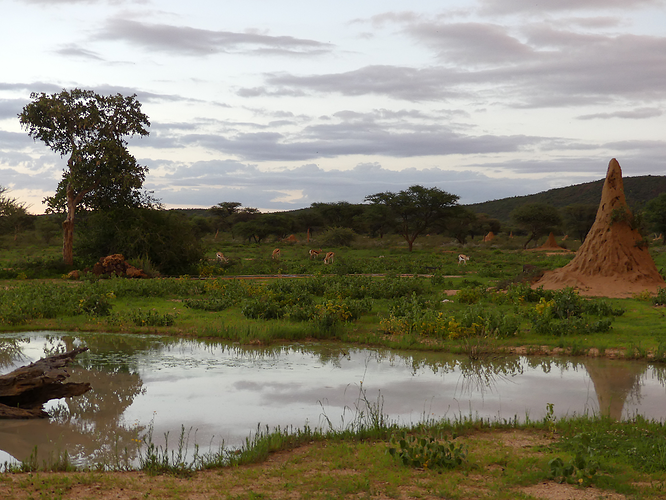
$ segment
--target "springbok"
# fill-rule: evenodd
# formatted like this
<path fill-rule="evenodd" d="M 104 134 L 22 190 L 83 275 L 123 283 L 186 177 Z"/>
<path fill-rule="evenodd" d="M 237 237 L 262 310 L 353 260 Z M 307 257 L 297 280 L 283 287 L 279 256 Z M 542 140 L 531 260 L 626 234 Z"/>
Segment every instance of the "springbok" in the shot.
<path fill-rule="evenodd" d="M 458 264 L 459 266 L 462 262 L 463 265 L 466 265 L 470 258 L 469 256 L 463 254 L 459 254 L 458 259 Z"/>
<path fill-rule="evenodd" d="M 335 253 L 333 252 L 328 252 L 325 257 L 324 260 L 324 264 L 329 264 L 333 262 L 334 260 Z"/>
<path fill-rule="evenodd" d="M 322 250 L 320 249 L 318 250 L 312 249 L 310 250 L 309 251 L 309 255 L 310 259 L 316 259 L 321 254 Z"/>
<path fill-rule="evenodd" d="M 226 258 L 222 252 L 217 252 L 216 255 L 216 260 L 224 263 L 228 263 L 229 262 L 228 258 Z"/>
<path fill-rule="evenodd" d="M 280 249 L 278 248 L 277 248 L 273 250 L 271 257 L 272 260 L 279 260 L 281 253 Z"/>

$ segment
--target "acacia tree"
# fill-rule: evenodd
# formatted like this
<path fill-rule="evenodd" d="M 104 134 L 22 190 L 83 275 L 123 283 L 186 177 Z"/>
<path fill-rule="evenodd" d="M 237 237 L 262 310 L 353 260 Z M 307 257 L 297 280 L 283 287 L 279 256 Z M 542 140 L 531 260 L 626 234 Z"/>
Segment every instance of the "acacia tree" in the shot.
<path fill-rule="evenodd" d="M 137 207 L 150 205 L 151 200 L 140 192 L 148 167 L 139 165 L 127 149 L 127 137 L 148 135 L 149 121 L 135 95 L 127 97 L 120 94 L 103 96 L 88 90 L 74 89 L 49 95 L 42 93 L 31 93 L 31 103 L 26 105 L 18 116 L 21 124 L 35 141 L 39 139 L 62 157 L 69 155 L 68 161 L 55 195 L 45 199 L 51 212 L 66 212 L 66 217 L 63 223 L 63 261 L 69 265 L 73 265 L 73 247 L 74 223 L 77 207 L 94 210 L 118 207 Z"/>
<path fill-rule="evenodd" d="M 31 224 L 34 217 L 29 214 L 27 210 L 27 206 L 24 202 L 20 202 L 15 198 L 10 198 L 4 194 L 9 190 L 0 185 L 0 234 L 7 232 L 13 232 L 15 241 L 17 240 L 19 232 Z"/>
<path fill-rule="evenodd" d="M 595 221 L 598 208 L 598 205 L 588 204 L 572 204 L 564 207 L 564 217 L 568 230 L 572 232 L 581 242 L 583 242 Z"/>
<path fill-rule="evenodd" d="M 647 203 L 644 210 L 646 220 L 656 232 L 663 235 L 666 234 L 666 193 L 661 193 L 661 194 Z M 666 244 L 666 238 L 664 238 L 661 244 Z"/>
<path fill-rule="evenodd" d="M 445 218 L 451 216 L 451 209 L 457 205 L 458 196 L 448 193 L 437 188 L 426 188 L 419 185 L 415 185 L 398 193 L 386 192 L 366 196 L 365 200 L 375 204 L 386 205 L 393 214 L 396 222 L 396 231 L 406 240 L 410 253 L 417 237 L 436 222 L 440 226 Z"/>
<path fill-rule="evenodd" d="M 543 203 L 528 203 L 519 207 L 512 212 L 511 216 L 518 225 L 520 227 L 530 233 L 528 240 L 524 243 L 524 248 L 527 248 L 528 243 L 534 239 L 538 239 L 541 236 L 549 233 L 562 224 L 562 219 L 558 211 L 554 206 Z"/>

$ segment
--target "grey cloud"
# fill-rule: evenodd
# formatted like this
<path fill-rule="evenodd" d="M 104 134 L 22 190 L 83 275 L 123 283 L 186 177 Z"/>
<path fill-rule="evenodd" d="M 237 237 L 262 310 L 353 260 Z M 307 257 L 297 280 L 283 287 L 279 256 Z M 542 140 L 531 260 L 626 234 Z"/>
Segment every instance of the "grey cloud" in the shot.
<path fill-rule="evenodd" d="M 379 192 L 400 190 L 414 184 L 434 186 L 460 196 L 460 203 L 466 204 L 512 196 L 530 194 L 559 186 L 603 178 L 608 159 L 598 162 L 574 159 L 569 161 L 545 162 L 509 162 L 471 168 L 465 171 L 449 171 L 438 168 L 423 169 L 388 170 L 376 163 L 360 164 L 351 169 L 326 171 L 312 164 L 279 171 L 260 171 L 256 165 L 230 161 L 213 161 L 176 165 L 154 162 L 150 167 L 161 167 L 174 172 L 163 179 L 149 175 L 145 184 L 148 189 L 153 189 L 166 205 L 212 206 L 222 201 L 238 201 L 247 206 L 270 210 L 290 210 L 306 207 L 315 202 L 347 201 L 360 204 L 366 196 Z M 522 175 L 537 172 L 558 172 L 554 177 L 536 180 L 523 177 L 490 177 L 484 174 L 500 168 L 505 170 L 513 168 Z M 283 192 L 299 192 L 292 202 L 275 201 Z"/>
<path fill-rule="evenodd" d="M 496 14 L 533 13 L 541 15 L 548 12 L 565 11 L 596 10 L 614 9 L 625 10 L 630 10 L 653 5 L 663 5 L 663 0 L 562 0 L 547 2 L 535 2 L 532 0 L 480 0 L 481 8 L 481 13 Z"/>
<path fill-rule="evenodd" d="M 376 154 L 397 157 L 416 157 L 434 155 L 450 155 L 454 154 L 514 152 L 524 147 L 541 143 L 547 139 L 527 136 L 467 136 L 440 128 L 413 128 L 409 131 L 390 131 L 377 126 L 372 127 L 367 124 L 337 123 L 316 125 L 307 127 L 296 137 L 291 137 L 275 132 L 240 133 L 230 137 L 225 137 L 218 134 L 188 134 L 172 139 L 171 148 L 175 145 L 197 145 L 227 154 L 234 155 L 250 161 L 296 161 L 311 160 L 322 157 L 331 158 L 357 154 L 366 155 Z M 165 144 L 170 144 L 165 137 Z"/>
<path fill-rule="evenodd" d="M 70 57 L 74 57 L 91 60 L 101 61 L 104 59 L 97 54 L 97 53 L 74 44 L 70 44 L 55 50 L 54 52 L 61 55 Z"/>
<path fill-rule="evenodd" d="M 646 119 L 660 116 L 663 114 L 661 110 L 654 108 L 637 108 L 637 109 L 626 111 L 618 111 L 610 113 L 598 113 L 578 116 L 577 118 L 581 120 L 600 119 L 620 118 L 625 119 Z"/>
<path fill-rule="evenodd" d="M 624 141 L 616 141 L 608 143 L 602 145 L 602 148 L 619 151 L 661 151 L 662 158 L 666 158 L 666 141 L 646 140 L 626 140 Z M 666 168 L 662 168 L 662 173 Z M 663 159 L 662 164 L 663 166 Z"/>
<path fill-rule="evenodd" d="M 285 55 L 319 54 L 323 51 L 331 51 L 332 45 L 305 39 L 300 39 L 288 36 L 271 36 L 253 33 L 239 33 L 224 31 L 216 31 L 162 24 L 151 24 L 123 19 L 113 19 L 108 22 L 104 30 L 94 38 L 102 40 L 119 40 L 148 49 L 188 55 L 203 56 L 217 53 L 232 52 L 250 52 L 260 50 L 267 50 L 276 51 Z"/>
<path fill-rule="evenodd" d="M 529 28 L 529 48 L 507 36 L 503 38 L 512 49 L 493 67 L 473 68 L 480 63 L 490 63 L 483 48 L 500 35 L 497 26 L 491 26 L 492 33 L 487 39 L 465 49 L 463 25 L 443 25 L 442 29 L 451 36 L 459 37 L 452 48 L 444 49 L 438 54 L 451 57 L 446 66 L 427 67 L 422 69 L 396 66 L 368 66 L 355 70 L 341 73 L 301 76 L 283 73 L 265 75 L 266 83 L 273 87 L 273 92 L 297 91 L 354 96 L 372 94 L 410 101 L 432 101 L 453 98 L 475 99 L 481 92 L 486 98 L 509 99 L 510 105 L 516 107 L 542 107 L 598 104 L 611 102 L 620 97 L 638 100 L 659 99 L 666 98 L 666 37 L 627 35 L 615 36 L 564 31 L 543 24 Z M 417 28 L 410 28 L 410 33 L 425 44 L 433 44 L 433 40 L 424 38 L 424 31 Z M 469 65 L 455 65 L 456 59 L 464 58 Z"/>
<path fill-rule="evenodd" d="M 24 106 L 28 103 L 28 99 L 0 99 L 0 120 L 8 118 L 11 119 L 16 119 L 18 120 L 17 116 L 22 110 Z"/>
<path fill-rule="evenodd" d="M 242 88 L 237 91 L 237 96 L 248 98 L 264 96 L 277 97 L 286 96 L 297 97 L 301 97 L 306 95 L 305 91 L 299 90 L 282 89 L 276 90 L 272 90 L 265 87 L 254 87 L 252 88 Z"/>
<path fill-rule="evenodd" d="M 19 91 L 24 91 L 28 93 L 33 92 L 44 92 L 46 93 L 62 91 L 62 87 L 50 83 L 40 82 L 34 82 L 32 83 L 0 83 L 0 90 Z"/>
<path fill-rule="evenodd" d="M 504 26 L 478 22 L 476 23 L 423 23 L 411 25 L 404 31 L 435 50 L 439 59 L 473 65 L 480 64 L 489 64 L 493 66 L 514 61 L 521 62 L 532 59 L 535 55 L 534 49 L 509 34 Z"/>
<path fill-rule="evenodd" d="M 92 90 L 100 94 L 110 95 L 119 93 L 123 95 L 137 95 L 137 99 L 141 102 L 205 102 L 199 99 L 195 99 L 173 94 L 160 94 L 141 90 L 136 88 L 123 86 L 105 84 L 97 85 L 87 85 L 83 82 L 75 87 Z M 9 91 L 24 92 L 28 95 L 33 92 L 51 94 L 60 92 L 64 89 L 73 89 L 74 86 L 57 85 L 38 81 L 30 83 L 17 83 L 13 84 L 5 83 L 0 83 L 0 91 L 4 90 Z M 205 101 L 207 105 L 214 105 L 224 107 L 229 107 L 227 104 Z M 23 105 L 27 104 L 30 100 L 26 99 Z"/>
<path fill-rule="evenodd" d="M 282 90 L 334 93 L 350 96 L 359 96 L 368 94 L 383 95 L 409 101 L 422 101 L 443 100 L 467 96 L 469 92 L 461 88 L 460 84 L 469 82 L 469 77 L 456 70 L 442 67 L 419 69 L 415 68 L 381 65 L 373 65 L 342 73 L 305 76 L 298 76 L 285 73 L 266 75 L 266 81 Z"/>
<path fill-rule="evenodd" d="M 4 148 L 9 149 L 21 149 L 29 147 L 35 143 L 30 137 L 27 133 L 11 132 L 0 130 L 0 144 L 4 150 Z M 37 143 L 40 144 L 44 143 Z"/>

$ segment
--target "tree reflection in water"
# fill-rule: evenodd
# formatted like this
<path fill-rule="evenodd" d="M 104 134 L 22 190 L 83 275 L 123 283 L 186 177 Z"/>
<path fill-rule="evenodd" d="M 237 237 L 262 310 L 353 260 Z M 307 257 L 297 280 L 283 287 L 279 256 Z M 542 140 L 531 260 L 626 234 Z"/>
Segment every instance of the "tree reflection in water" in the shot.
<path fill-rule="evenodd" d="M 46 420 L 6 421 L 0 431 L 3 450 L 19 460 L 26 460 L 36 449 L 38 463 L 56 458 L 66 451 L 73 463 L 78 464 L 100 463 L 115 467 L 128 465 L 137 460 L 139 447 L 138 437 L 146 428 L 135 423 L 124 422 L 122 415 L 136 397 L 145 392 L 134 353 L 138 350 L 161 350 L 165 344 L 142 336 L 85 335 L 85 344 L 91 350 L 78 356 L 70 369 L 72 382 L 90 382 L 93 389 L 80 397 L 60 399 L 48 409 L 52 418 Z M 44 356 L 70 351 L 84 342 L 77 335 L 45 335 Z M 20 339 L 12 339 L 1 343 L 2 351 L 13 363 L 22 356 Z"/>

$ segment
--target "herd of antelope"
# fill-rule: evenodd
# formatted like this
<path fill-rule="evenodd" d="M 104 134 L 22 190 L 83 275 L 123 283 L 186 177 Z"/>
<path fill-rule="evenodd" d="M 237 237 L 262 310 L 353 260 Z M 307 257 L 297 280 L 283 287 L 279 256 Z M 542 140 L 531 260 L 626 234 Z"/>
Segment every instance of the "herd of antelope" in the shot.
<path fill-rule="evenodd" d="M 324 264 L 332 264 L 334 260 L 335 254 L 334 252 L 328 252 L 324 254 Z M 309 252 L 309 258 L 312 260 L 316 259 L 323 253 L 321 249 L 310 249 Z M 229 259 L 221 252 L 216 252 L 216 261 L 223 263 L 228 263 Z M 271 260 L 279 260 L 281 256 L 281 251 L 279 248 L 275 248 L 272 252 L 271 256 Z"/>

